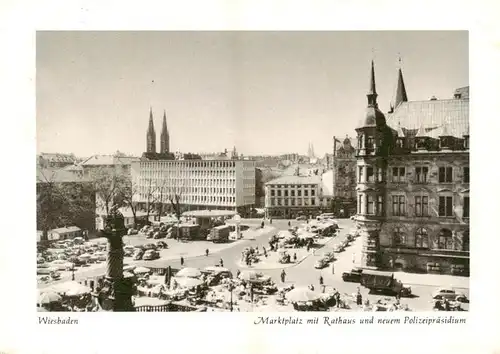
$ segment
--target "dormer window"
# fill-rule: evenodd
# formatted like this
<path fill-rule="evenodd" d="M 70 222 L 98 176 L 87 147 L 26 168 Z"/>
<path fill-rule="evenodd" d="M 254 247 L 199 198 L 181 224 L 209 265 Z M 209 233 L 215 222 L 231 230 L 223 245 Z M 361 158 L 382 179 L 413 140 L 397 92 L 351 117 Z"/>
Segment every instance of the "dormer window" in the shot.
<path fill-rule="evenodd" d="M 419 150 L 427 150 L 428 140 L 428 138 L 426 137 L 417 137 L 416 140 L 416 149 Z"/>
<path fill-rule="evenodd" d="M 452 145 L 451 137 L 447 136 L 442 136 L 439 141 L 439 145 L 441 149 L 451 149 Z"/>

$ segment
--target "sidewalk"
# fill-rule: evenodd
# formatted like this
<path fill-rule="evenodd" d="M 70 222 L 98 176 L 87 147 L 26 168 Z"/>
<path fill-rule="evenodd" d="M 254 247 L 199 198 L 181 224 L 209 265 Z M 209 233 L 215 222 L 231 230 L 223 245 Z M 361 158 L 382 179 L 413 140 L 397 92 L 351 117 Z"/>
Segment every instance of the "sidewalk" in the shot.
<path fill-rule="evenodd" d="M 462 289 L 469 289 L 469 277 L 457 276 L 450 275 L 430 274 L 421 274 L 401 272 L 394 272 L 395 277 L 403 283 L 409 285 L 429 286 L 440 287 L 448 287 Z"/>

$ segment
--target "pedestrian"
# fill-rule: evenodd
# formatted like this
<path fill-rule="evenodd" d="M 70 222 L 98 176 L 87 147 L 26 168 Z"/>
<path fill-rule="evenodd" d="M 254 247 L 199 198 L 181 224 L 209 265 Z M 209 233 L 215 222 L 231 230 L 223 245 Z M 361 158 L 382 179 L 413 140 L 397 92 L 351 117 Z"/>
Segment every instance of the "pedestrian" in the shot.
<path fill-rule="evenodd" d="M 221 257 L 219 263 L 221 268 L 222 267 L 224 266 L 223 260 Z"/>
<path fill-rule="evenodd" d="M 335 274 L 335 270 L 334 272 L 335 266 L 334 268 L 334 264 L 333 262 L 331 267 L 332 271 L 332 274 Z"/>
<path fill-rule="evenodd" d="M 322 285 L 324 284 L 324 280 L 322 276 L 323 275 L 320 275 L 319 280 L 319 284 Z"/>
<path fill-rule="evenodd" d="M 356 257 L 355 253 L 352 253 L 352 262 L 354 265 L 355 261 L 355 255 Z"/>
<path fill-rule="evenodd" d="M 362 305 L 362 296 L 358 287 L 358 291 L 356 297 L 356 302 L 358 306 Z"/>
<path fill-rule="evenodd" d="M 311 284 L 310 283 L 309 288 L 312 292 L 313 291 L 315 290 L 314 286 L 315 285 Z"/>
<path fill-rule="evenodd" d="M 288 227 L 291 227 L 291 221 L 288 221 Z"/>
<path fill-rule="evenodd" d="M 209 249 L 207 248 L 205 251 L 206 256 L 208 257 L 209 253 Z"/>
<path fill-rule="evenodd" d="M 450 304 L 447 298 L 445 298 L 444 301 L 444 309 L 445 311 L 449 311 L 451 310 L 450 308 Z"/>
<path fill-rule="evenodd" d="M 241 273 L 242 272 L 238 269 L 236 273 L 236 278 L 238 278 Z"/>
<path fill-rule="evenodd" d="M 334 295 L 336 302 L 337 308 L 341 307 L 340 306 L 340 293 L 336 290 L 335 289 L 335 293 Z"/>
<path fill-rule="evenodd" d="M 270 218 L 270 224 L 272 224 L 272 218 Z"/>
<path fill-rule="evenodd" d="M 181 255 L 180 259 L 180 263 L 182 267 L 184 264 L 184 259 Z"/>
<path fill-rule="evenodd" d="M 284 283 L 286 278 L 286 273 L 284 269 L 283 269 L 281 273 L 281 282 Z"/>
<path fill-rule="evenodd" d="M 294 252 L 293 257 L 294 262 L 297 262 L 297 254 L 295 253 Z"/>
<path fill-rule="evenodd" d="M 264 228 L 264 221 L 262 221 L 261 224 L 261 228 Z"/>
<path fill-rule="evenodd" d="M 306 249 L 308 253 L 310 249 L 310 248 L 309 244 L 307 244 Z"/>

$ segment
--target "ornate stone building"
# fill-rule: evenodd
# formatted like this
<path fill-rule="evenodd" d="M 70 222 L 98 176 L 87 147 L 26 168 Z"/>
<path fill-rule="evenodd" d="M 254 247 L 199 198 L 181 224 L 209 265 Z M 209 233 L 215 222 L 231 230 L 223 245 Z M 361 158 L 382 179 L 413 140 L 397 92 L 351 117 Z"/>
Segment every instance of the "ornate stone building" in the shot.
<path fill-rule="evenodd" d="M 358 136 L 357 155 L 357 187 L 358 209 L 357 220 L 363 232 L 363 249 L 362 262 L 365 267 L 383 268 L 465 275 L 469 274 L 469 133 L 468 122 L 469 108 L 468 89 L 461 88 L 452 99 L 423 101 L 408 101 L 401 68 L 399 72 L 396 99 L 386 121 L 385 115 L 378 109 L 374 69 L 372 61 L 367 112 L 363 120 L 356 130 Z"/>
<path fill-rule="evenodd" d="M 353 146 L 349 137 L 346 137 L 342 142 L 335 137 L 334 138 L 334 143 L 332 164 L 333 176 L 333 192 L 332 209 L 334 214 L 340 217 L 347 217 L 356 214 L 356 150 Z"/>

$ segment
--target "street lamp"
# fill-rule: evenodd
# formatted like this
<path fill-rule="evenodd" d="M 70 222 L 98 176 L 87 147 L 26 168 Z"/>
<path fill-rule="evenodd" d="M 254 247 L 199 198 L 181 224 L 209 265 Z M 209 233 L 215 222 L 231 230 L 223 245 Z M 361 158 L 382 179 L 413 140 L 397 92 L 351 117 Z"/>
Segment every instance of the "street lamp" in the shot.
<path fill-rule="evenodd" d="M 72 281 L 76 280 L 75 279 L 75 268 L 74 263 L 71 269 L 72 273 Z"/>

